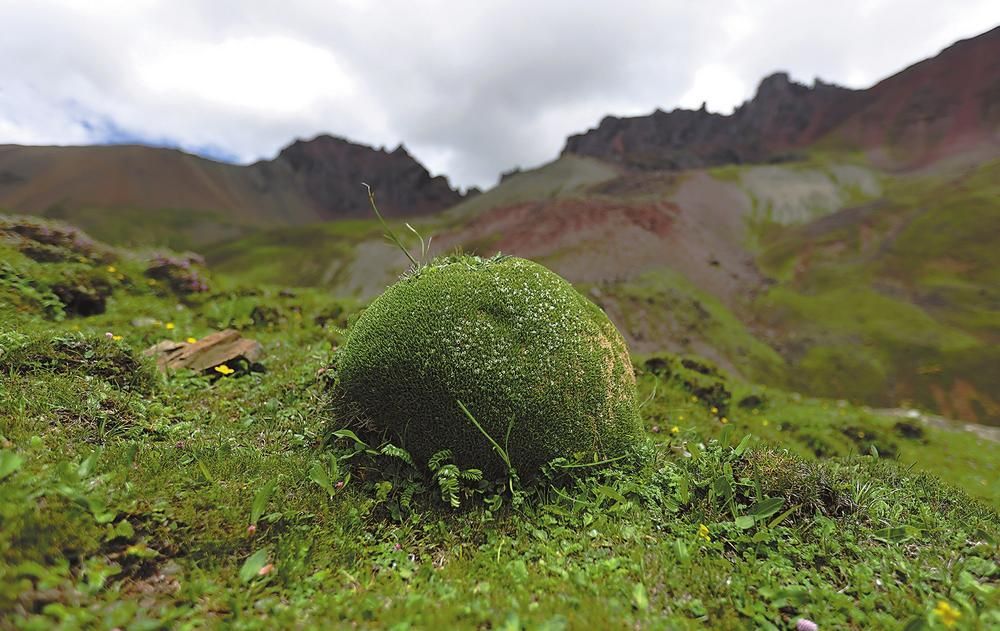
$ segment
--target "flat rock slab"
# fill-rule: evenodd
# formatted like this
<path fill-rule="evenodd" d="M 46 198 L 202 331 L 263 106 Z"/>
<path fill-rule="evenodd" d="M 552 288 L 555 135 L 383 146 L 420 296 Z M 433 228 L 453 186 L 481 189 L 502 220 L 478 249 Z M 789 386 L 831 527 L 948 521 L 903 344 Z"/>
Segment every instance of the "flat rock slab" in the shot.
<path fill-rule="evenodd" d="M 164 340 L 145 350 L 143 355 L 156 357 L 157 365 L 161 370 L 170 371 L 187 368 L 196 371 L 204 371 L 231 362 L 243 359 L 250 363 L 255 362 L 262 354 L 262 347 L 259 342 L 241 336 L 238 331 L 227 329 L 209 335 L 193 343 Z"/>

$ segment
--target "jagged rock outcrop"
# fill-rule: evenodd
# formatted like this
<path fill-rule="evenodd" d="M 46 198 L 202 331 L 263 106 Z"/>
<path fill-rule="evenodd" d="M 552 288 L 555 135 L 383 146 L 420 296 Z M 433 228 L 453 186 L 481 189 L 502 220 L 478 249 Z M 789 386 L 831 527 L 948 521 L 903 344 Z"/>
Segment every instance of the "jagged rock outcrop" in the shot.
<path fill-rule="evenodd" d="M 817 81 L 812 87 L 793 82 L 786 73 L 775 73 L 762 81 L 754 98 L 736 109 L 731 116 L 709 112 L 704 108 L 697 110 L 676 109 L 670 112 L 657 110 L 652 115 L 627 118 L 605 117 L 597 128 L 569 138 L 563 152 L 596 157 L 639 169 L 682 169 L 780 159 L 782 153 L 807 145 L 848 117 L 863 103 L 863 95 L 855 91 Z"/>
<path fill-rule="evenodd" d="M 339 216 L 358 216 L 371 214 L 367 192 L 361 183 L 368 183 L 375 192 L 380 211 L 387 215 L 395 216 L 425 214 L 449 207 L 462 199 L 462 195 L 451 188 L 446 178 L 442 176 L 432 177 L 425 167 L 415 160 L 402 144 L 390 152 L 355 143 L 328 135 L 322 135 L 307 141 L 299 140 L 284 149 L 268 167 L 287 165 L 306 196 L 322 214 L 333 211 Z"/>
<path fill-rule="evenodd" d="M 812 87 L 791 81 L 786 73 L 775 73 L 761 81 L 755 96 L 727 116 L 700 110 L 655 111 L 651 115 L 626 118 L 605 117 L 597 128 L 569 137 L 563 152 L 594 157 L 637 169 L 685 169 L 731 164 L 768 162 L 793 157 L 796 151 L 817 143 L 848 149 L 870 151 L 883 165 L 896 168 L 915 166 L 976 146 L 992 154 L 1000 154 L 1000 26 L 988 32 L 952 45 L 938 55 L 914 65 L 866 90 L 852 90 L 816 80 Z"/>

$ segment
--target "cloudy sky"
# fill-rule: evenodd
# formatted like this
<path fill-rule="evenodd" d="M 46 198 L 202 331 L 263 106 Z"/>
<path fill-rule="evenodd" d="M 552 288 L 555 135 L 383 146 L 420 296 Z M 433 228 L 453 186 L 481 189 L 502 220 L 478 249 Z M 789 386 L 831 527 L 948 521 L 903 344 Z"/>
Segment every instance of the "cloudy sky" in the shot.
<path fill-rule="evenodd" d="M 567 135 L 595 126 L 605 114 L 633 115 L 680 106 L 727 112 L 752 95 L 760 78 L 776 70 L 788 70 L 794 79 L 810 84 L 815 77 L 852 87 L 866 87 L 964 37 L 976 35 L 1000 24 L 1000 3 L 995 0 L 840 0 L 836 2 L 802 2 L 798 0 L 534 0 L 418 1 L 375 0 L 0 0 L 0 143 L 79 144 L 135 141 L 172 146 L 237 163 L 270 158 L 292 140 L 328 133 L 391 149 L 401 142 L 435 174 L 446 174 L 456 186 L 492 186 L 501 170 L 542 163 L 557 156 Z"/>

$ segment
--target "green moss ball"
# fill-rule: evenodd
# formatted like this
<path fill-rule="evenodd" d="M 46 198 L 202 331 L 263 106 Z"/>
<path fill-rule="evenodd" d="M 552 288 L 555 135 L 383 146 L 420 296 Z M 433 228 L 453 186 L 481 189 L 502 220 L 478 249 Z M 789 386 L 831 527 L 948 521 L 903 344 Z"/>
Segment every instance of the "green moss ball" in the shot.
<path fill-rule="evenodd" d="M 460 409 L 460 400 L 491 437 L 505 449 L 521 477 L 530 478 L 543 464 L 557 457 L 609 458 L 625 453 L 641 433 L 632 367 L 624 340 L 605 314 L 560 277 L 539 264 L 520 258 L 455 256 L 438 259 L 391 286 L 365 309 L 350 329 L 339 356 L 337 388 L 345 407 L 422 462 L 441 449 L 451 449 L 459 466 L 479 468 L 492 475 L 505 472 L 505 466 L 488 441 Z"/>

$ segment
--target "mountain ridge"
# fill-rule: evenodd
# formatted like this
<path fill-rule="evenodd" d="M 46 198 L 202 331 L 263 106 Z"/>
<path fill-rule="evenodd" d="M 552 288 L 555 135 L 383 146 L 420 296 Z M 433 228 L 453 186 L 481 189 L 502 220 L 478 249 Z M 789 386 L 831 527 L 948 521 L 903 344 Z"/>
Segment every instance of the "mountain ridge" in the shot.
<path fill-rule="evenodd" d="M 33 214 L 89 208 L 210 211 L 253 224 L 299 224 L 331 219 L 356 217 L 369 212 L 362 182 L 367 180 L 379 193 L 380 209 L 388 216 L 406 216 L 437 211 L 461 201 L 464 196 L 450 186 L 444 176 L 433 176 L 401 146 L 391 152 L 324 134 L 289 144 L 275 158 L 246 165 L 228 164 L 175 149 L 134 145 L 56 146 L 0 145 L 0 208 Z"/>
<path fill-rule="evenodd" d="M 848 89 L 816 79 L 812 87 L 792 81 L 786 72 L 776 72 L 762 79 L 755 95 L 728 115 L 680 108 L 667 112 L 658 109 L 649 115 L 620 118 L 607 115 L 595 128 L 569 137 L 562 152 L 594 157 L 639 170 L 677 170 L 737 164 L 779 162 L 794 158 L 796 152 L 818 143 L 843 149 L 867 151 L 886 166 L 898 168 L 916 167 L 980 144 L 994 151 L 1000 149 L 1000 26 L 980 35 L 954 43 L 935 56 L 916 63 L 862 90 Z"/>

